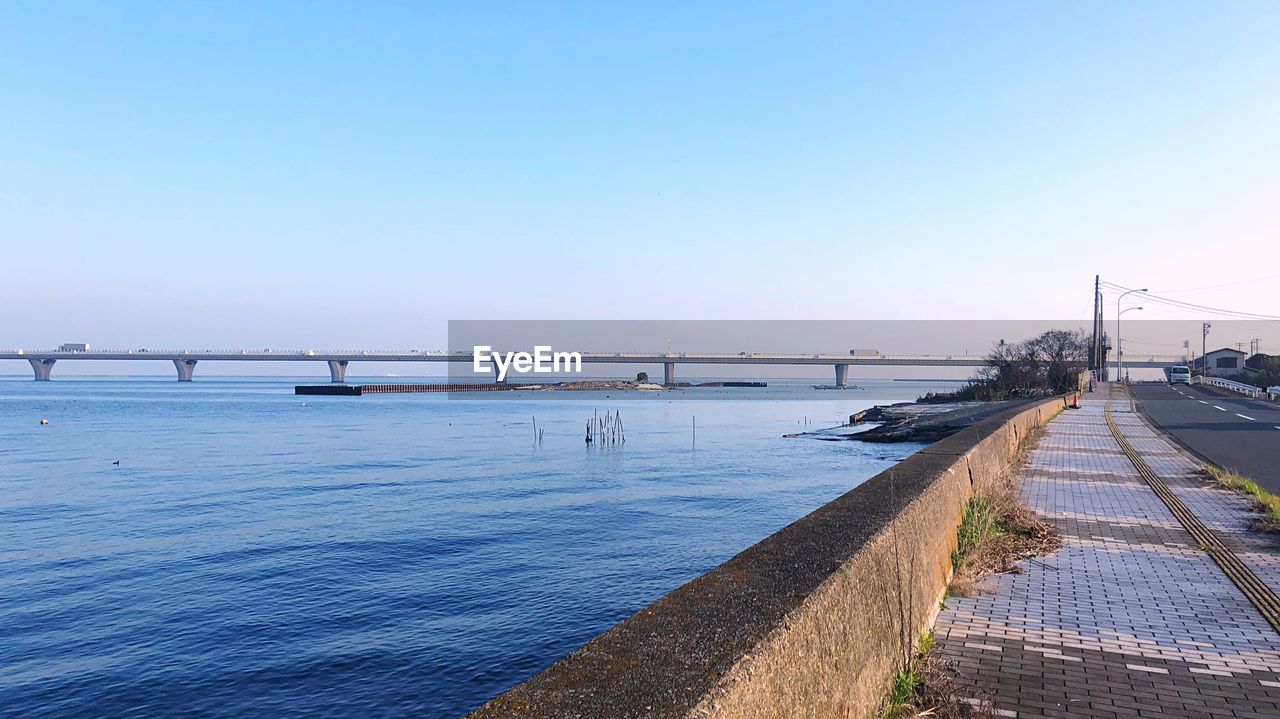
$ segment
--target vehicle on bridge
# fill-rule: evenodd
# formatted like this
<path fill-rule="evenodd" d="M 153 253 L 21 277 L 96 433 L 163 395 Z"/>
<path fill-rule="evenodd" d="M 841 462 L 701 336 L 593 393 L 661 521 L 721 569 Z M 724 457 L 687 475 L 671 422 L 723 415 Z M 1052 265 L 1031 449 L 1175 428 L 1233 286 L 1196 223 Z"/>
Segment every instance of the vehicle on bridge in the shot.
<path fill-rule="evenodd" d="M 1191 372 L 1189 367 L 1179 365 L 1166 368 L 1167 379 L 1170 384 L 1191 384 Z"/>

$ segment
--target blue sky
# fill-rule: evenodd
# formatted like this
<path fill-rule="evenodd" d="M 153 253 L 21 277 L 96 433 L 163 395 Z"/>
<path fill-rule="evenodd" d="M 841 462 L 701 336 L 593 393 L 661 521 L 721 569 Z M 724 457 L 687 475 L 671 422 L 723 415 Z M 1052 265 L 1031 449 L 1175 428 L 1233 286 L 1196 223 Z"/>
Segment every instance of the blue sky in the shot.
<path fill-rule="evenodd" d="M 1267 274 L 1280 217 L 1280 3 L 650 3 L 629 8 L 617 3 L 7 3 L 0 8 L 0 346 L 37 347 L 78 340 L 103 346 L 408 347 L 443 345 L 446 320 L 492 318 L 1088 318 L 1092 274 L 1132 286 L 1194 288 Z M 1199 301 L 1280 314 L 1280 285 L 1272 280 L 1195 296 Z M 1257 263 L 1252 269 L 1205 259 L 1205 254 Z"/>

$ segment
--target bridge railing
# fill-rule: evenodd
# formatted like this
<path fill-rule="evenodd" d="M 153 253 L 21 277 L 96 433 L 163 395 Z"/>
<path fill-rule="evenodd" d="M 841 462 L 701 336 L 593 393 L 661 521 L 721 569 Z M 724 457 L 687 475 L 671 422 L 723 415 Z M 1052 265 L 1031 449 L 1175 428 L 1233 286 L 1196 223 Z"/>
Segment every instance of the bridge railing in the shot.
<path fill-rule="evenodd" d="M 1192 378 L 1192 383 L 1218 387 L 1242 394 L 1250 397 L 1257 398 L 1261 396 L 1261 390 L 1255 386 L 1222 378 L 1197 376 Z"/>

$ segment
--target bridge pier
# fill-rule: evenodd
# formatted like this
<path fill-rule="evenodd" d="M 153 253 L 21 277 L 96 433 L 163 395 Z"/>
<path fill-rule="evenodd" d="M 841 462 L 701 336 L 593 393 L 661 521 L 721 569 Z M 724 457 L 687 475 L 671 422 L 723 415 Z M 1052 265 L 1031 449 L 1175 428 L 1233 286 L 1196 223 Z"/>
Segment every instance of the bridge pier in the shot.
<path fill-rule="evenodd" d="M 675 384 L 675 362 L 667 362 L 663 364 L 664 370 L 664 380 L 663 382 L 664 386 L 670 386 Z"/>
<path fill-rule="evenodd" d="M 848 386 L 847 373 L 849 365 L 847 364 L 835 364 L 835 385 L 838 387 L 844 388 Z"/>
<path fill-rule="evenodd" d="M 336 383 L 345 383 L 345 374 L 349 361 L 347 360 L 328 360 L 327 362 L 331 376 L 331 382 Z"/>
<path fill-rule="evenodd" d="M 50 381 L 51 370 L 56 361 L 53 359 L 28 359 L 34 372 L 34 379 L 37 381 Z"/>
<path fill-rule="evenodd" d="M 177 371 L 179 382 L 191 382 L 195 366 L 198 361 L 189 359 L 174 359 L 173 362 Z"/>

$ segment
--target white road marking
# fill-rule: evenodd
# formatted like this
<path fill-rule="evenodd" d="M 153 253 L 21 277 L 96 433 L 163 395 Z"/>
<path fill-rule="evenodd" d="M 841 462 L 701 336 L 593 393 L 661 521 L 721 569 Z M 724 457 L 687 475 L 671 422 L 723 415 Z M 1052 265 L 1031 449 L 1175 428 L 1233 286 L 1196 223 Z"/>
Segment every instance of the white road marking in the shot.
<path fill-rule="evenodd" d="M 1253 418 L 1242 414 L 1237 413 L 1236 416 L 1239 417 L 1243 418 L 1250 421 L 1257 421 Z"/>
<path fill-rule="evenodd" d="M 1227 410 L 1219 406 L 1214 405 L 1214 408 L 1220 411 L 1227 411 Z"/>
<path fill-rule="evenodd" d="M 1202 400 L 1198 400 L 1200 403 L 1208 405 L 1207 404 L 1209 403 L 1206 401 Z"/>

